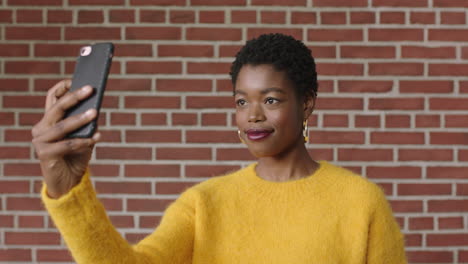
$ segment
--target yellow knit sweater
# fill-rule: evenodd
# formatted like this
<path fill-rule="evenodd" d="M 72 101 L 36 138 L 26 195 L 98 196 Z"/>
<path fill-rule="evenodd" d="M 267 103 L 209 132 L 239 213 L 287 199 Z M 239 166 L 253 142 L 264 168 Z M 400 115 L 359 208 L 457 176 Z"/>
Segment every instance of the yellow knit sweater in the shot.
<path fill-rule="evenodd" d="M 286 182 L 270 182 L 257 176 L 254 164 L 231 174 L 210 179 L 186 190 L 179 198 L 168 207 L 160 224 L 154 232 L 136 245 L 129 245 L 113 227 L 95 193 L 89 178 L 89 173 L 85 174 L 81 182 L 66 195 L 56 200 L 48 198 L 45 186 L 42 191 L 42 197 L 45 205 L 65 240 L 77 263 L 97 264 L 104 263 L 156 263 L 172 264 L 183 263 L 216 264 L 234 263 L 239 264 L 301 264 L 305 263 L 332 264 L 384 264 L 406 264 L 403 236 L 381 189 L 373 183 L 347 170 L 322 161 L 318 170 L 309 177 Z"/>

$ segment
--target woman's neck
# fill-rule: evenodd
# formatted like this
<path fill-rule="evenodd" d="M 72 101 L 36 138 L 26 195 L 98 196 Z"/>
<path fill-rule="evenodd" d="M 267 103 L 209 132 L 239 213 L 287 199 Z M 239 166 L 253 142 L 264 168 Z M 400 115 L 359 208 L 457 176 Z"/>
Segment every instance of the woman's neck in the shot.
<path fill-rule="evenodd" d="M 311 158 L 304 144 L 300 143 L 290 151 L 281 155 L 270 157 L 263 157 L 259 158 L 256 168 L 256 172 L 259 177 L 270 181 L 281 182 L 300 179 L 311 175 L 319 166 L 319 164 Z"/>

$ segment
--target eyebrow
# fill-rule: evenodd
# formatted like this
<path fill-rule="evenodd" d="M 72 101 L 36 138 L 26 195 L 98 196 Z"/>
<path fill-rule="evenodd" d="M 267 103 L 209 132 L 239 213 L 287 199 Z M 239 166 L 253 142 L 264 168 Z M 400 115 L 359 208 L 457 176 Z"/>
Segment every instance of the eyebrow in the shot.
<path fill-rule="evenodd" d="M 261 92 L 262 95 L 267 94 L 271 92 L 276 92 L 280 93 L 285 94 L 285 91 L 279 88 L 275 87 L 271 87 L 263 90 Z M 241 90 L 235 90 L 234 93 L 234 95 L 239 94 L 246 95 L 246 92 L 245 92 Z"/>

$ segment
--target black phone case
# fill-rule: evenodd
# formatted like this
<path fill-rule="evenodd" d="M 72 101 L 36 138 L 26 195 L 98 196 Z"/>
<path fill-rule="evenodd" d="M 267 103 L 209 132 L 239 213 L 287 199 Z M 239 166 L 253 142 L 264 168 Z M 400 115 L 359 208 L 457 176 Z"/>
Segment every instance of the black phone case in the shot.
<path fill-rule="evenodd" d="M 78 57 L 74 72 L 70 91 L 74 91 L 86 85 L 90 85 L 95 89 L 92 95 L 83 101 L 82 101 L 67 111 L 64 118 L 83 113 L 88 109 L 95 108 L 99 114 L 103 97 L 108 75 L 112 60 L 114 48 L 113 43 L 100 43 L 89 46 L 91 47 L 91 53 L 86 56 L 82 56 L 82 54 Z M 95 132 L 97 128 L 97 124 L 98 116 L 94 120 L 82 127 L 68 134 L 66 138 L 90 138 Z"/>

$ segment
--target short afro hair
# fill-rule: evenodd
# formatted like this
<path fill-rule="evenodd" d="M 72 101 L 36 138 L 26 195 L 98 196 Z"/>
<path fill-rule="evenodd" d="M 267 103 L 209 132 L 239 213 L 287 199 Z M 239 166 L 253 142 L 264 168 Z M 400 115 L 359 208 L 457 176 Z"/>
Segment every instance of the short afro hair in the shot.
<path fill-rule="evenodd" d="M 233 86 L 235 86 L 239 72 L 244 65 L 250 65 L 271 64 L 278 71 L 284 71 L 288 77 L 293 83 L 296 89 L 297 95 L 300 97 L 308 98 L 312 97 L 316 99 L 318 86 L 315 62 L 310 49 L 305 46 L 302 42 L 293 38 L 293 37 L 278 33 L 264 34 L 256 38 L 247 41 L 237 54 L 232 64 L 230 73 Z"/>

